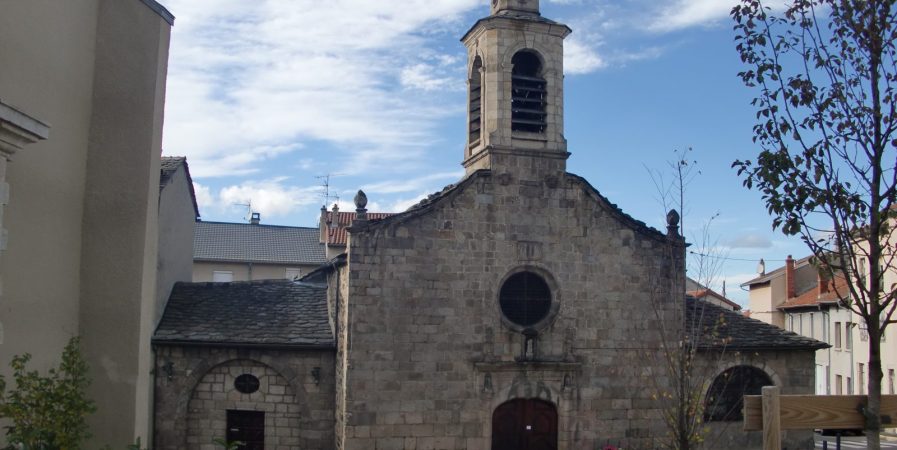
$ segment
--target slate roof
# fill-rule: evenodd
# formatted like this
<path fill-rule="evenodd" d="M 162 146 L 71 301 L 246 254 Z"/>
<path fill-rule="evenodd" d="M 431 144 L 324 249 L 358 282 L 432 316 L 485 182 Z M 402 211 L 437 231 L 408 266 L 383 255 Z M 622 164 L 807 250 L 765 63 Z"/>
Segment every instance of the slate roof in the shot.
<path fill-rule="evenodd" d="M 241 223 L 208 222 L 198 221 L 194 228 L 194 260 L 290 264 L 316 265 L 326 262 L 324 245 L 319 242 L 319 228 L 310 228 Z"/>
<path fill-rule="evenodd" d="M 186 159 L 186 157 L 172 156 L 162 156 L 160 163 L 160 192 L 164 189 L 178 169 L 183 166 L 187 180 L 188 187 L 194 210 L 195 218 L 199 219 L 200 215 L 192 179 Z"/>
<path fill-rule="evenodd" d="M 334 338 L 329 322 L 326 300 L 326 286 L 285 280 L 262 280 L 260 281 L 220 283 L 176 283 L 173 289 L 162 318 L 153 338 L 154 344 L 262 346 L 330 349 L 334 347 Z"/>
<path fill-rule="evenodd" d="M 338 212 L 328 211 L 323 214 L 323 219 L 326 224 L 332 224 L 335 217 L 336 221 L 336 226 L 328 226 L 328 239 L 327 243 L 331 245 L 340 245 L 345 246 L 347 243 L 347 230 L 356 216 L 356 212 Z M 396 214 L 394 213 L 376 213 L 368 212 L 367 217 L 369 221 L 376 221 Z"/>
<path fill-rule="evenodd" d="M 738 312 L 732 311 L 722 307 L 690 297 L 686 297 L 686 319 L 688 324 L 700 331 L 701 339 L 698 348 L 712 350 L 723 348 L 734 351 L 769 350 L 814 350 L 831 347 L 829 344 L 796 334 L 758 320 L 749 318 Z"/>

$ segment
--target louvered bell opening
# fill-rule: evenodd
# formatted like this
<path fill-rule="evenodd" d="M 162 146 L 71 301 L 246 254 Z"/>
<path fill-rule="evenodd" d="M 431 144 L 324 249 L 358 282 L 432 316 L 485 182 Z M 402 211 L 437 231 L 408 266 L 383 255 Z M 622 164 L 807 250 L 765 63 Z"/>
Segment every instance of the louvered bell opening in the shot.
<path fill-rule="evenodd" d="M 474 62 L 472 68 L 470 81 L 469 104 L 469 142 L 472 146 L 477 144 L 481 137 L 482 119 L 482 61 L 478 56 Z"/>
<path fill-rule="evenodd" d="M 471 88 L 470 94 L 469 117 L 469 143 L 475 143 L 481 138 L 481 121 L 482 107 L 481 96 L 482 88 L 478 85 Z"/>
<path fill-rule="evenodd" d="M 546 82 L 540 78 L 517 75 L 513 75 L 512 80 L 512 130 L 539 133 L 544 133 L 546 126 Z"/>
<path fill-rule="evenodd" d="M 503 285 L 500 292 L 500 307 L 506 318 L 517 325 L 526 326 L 532 326 L 548 316 L 551 305 L 551 292 L 546 282 L 538 275 L 528 272 L 523 272 L 512 275 Z"/>
<path fill-rule="evenodd" d="M 538 133 L 544 133 L 546 128 L 547 83 L 541 76 L 541 61 L 532 51 L 520 51 L 512 59 L 513 68 L 512 73 L 512 131 L 518 131 Z"/>

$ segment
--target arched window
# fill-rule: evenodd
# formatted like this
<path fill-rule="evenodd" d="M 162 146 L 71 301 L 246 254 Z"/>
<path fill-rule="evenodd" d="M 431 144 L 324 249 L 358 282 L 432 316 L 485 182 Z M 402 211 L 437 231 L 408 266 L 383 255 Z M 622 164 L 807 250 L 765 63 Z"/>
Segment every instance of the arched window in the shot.
<path fill-rule="evenodd" d="M 541 73 L 542 65 L 538 56 L 531 51 L 524 50 L 515 54 L 512 59 L 513 68 L 512 75 L 512 131 L 521 131 L 539 133 L 544 133 L 546 126 L 546 82 Z"/>
<path fill-rule="evenodd" d="M 482 69 L 483 65 L 481 59 L 478 55 L 473 63 L 469 83 L 469 143 L 473 144 L 479 141 L 481 136 L 482 122 Z"/>
<path fill-rule="evenodd" d="M 763 386 L 775 385 L 767 374 L 761 370 L 750 366 L 737 366 L 728 369 L 716 377 L 708 391 L 705 401 L 704 421 L 738 421 L 743 420 L 743 395 L 760 395 Z"/>
<path fill-rule="evenodd" d="M 510 276 L 501 287 L 499 299 L 502 313 L 511 323 L 524 327 L 528 327 L 536 324 L 548 316 L 551 310 L 552 297 L 550 288 L 543 278 L 533 272 L 519 272 Z"/>

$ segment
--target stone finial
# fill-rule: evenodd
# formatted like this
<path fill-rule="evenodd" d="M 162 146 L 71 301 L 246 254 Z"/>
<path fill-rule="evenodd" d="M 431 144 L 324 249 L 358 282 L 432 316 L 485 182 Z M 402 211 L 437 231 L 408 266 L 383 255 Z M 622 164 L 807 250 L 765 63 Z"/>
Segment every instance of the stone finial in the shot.
<path fill-rule="evenodd" d="M 667 220 L 667 232 L 668 236 L 674 237 L 679 235 L 678 231 L 680 220 L 680 215 L 675 209 L 671 209 L 668 213 L 666 218 Z"/>
<path fill-rule="evenodd" d="M 491 0 L 491 13 L 494 15 L 506 10 L 539 14 L 539 0 Z"/>
<path fill-rule="evenodd" d="M 354 202 L 356 207 L 356 220 L 367 220 L 367 211 L 366 207 L 368 200 L 366 194 L 360 189 L 354 198 Z"/>

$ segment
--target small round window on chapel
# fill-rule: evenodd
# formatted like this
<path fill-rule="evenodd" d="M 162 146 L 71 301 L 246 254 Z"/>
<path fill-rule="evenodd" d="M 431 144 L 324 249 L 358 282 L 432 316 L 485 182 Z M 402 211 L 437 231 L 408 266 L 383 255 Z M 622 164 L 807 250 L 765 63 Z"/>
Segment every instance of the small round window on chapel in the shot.
<path fill-rule="evenodd" d="M 235 389 L 240 392 L 244 394 L 250 394 L 254 393 L 258 391 L 260 386 L 260 380 L 252 374 L 243 374 L 235 378 L 234 385 Z"/>
<path fill-rule="evenodd" d="M 510 276 L 501 287 L 499 299 L 501 310 L 507 320 L 519 326 L 528 327 L 536 324 L 546 318 L 551 311 L 552 301 L 551 291 L 545 280 L 540 276 L 531 272 L 519 272 Z"/>

